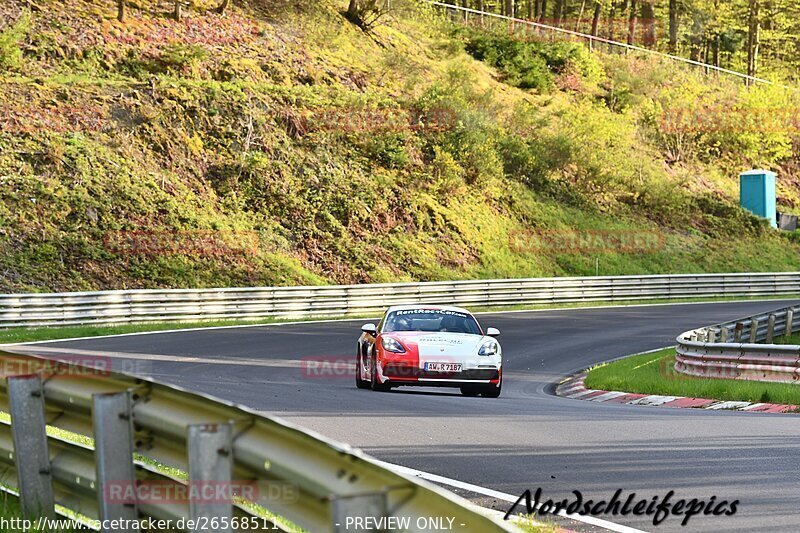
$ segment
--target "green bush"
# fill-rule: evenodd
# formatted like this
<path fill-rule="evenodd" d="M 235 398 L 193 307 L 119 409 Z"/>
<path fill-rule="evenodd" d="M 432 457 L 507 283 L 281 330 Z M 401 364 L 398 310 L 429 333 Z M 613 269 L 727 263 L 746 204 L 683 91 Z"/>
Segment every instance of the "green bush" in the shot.
<path fill-rule="evenodd" d="M 498 68 L 504 75 L 508 84 L 525 89 L 536 89 L 541 92 L 550 92 L 554 84 L 554 75 L 566 72 L 570 66 L 575 67 L 581 75 L 591 82 L 597 82 L 603 74 L 601 65 L 579 44 L 559 42 L 549 43 L 517 40 L 512 36 L 483 32 L 474 32 L 467 35 L 466 51 L 478 59 Z"/>
<path fill-rule="evenodd" d="M 31 28 L 30 12 L 25 11 L 16 22 L 16 23 L 0 33 L 0 69 L 18 70 L 21 66 L 22 52 L 20 45 L 22 41 L 28 34 Z"/>

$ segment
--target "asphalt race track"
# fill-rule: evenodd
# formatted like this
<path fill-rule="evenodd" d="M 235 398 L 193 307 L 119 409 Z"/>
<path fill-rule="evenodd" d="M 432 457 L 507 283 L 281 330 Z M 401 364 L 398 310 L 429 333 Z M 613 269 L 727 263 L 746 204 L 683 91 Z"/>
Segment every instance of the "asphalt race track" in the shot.
<path fill-rule="evenodd" d="M 800 420 L 798 416 L 609 405 L 555 397 L 550 394 L 553 384 L 570 373 L 619 356 L 673 344 L 674 338 L 683 330 L 778 308 L 793 302 L 769 301 L 487 314 L 479 316 L 482 325 L 500 328 L 505 360 L 504 392 L 500 399 L 466 398 L 447 389 L 400 389 L 386 394 L 356 389 L 351 375 L 313 377 L 304 372 L 303 358 L 325 356 L 353 357 L 362 320 L 208 330 L 61 342 L 36 347 L 130 354 L 139 371 L 158 379 L 263 410 L 363 449 L 383 460 L 516 495 L 541 486 L 548 497 L 568 498 L 572 490 L 581 490 L 586 498 L 609 499 L 618 488 L 648 499 L 675 489 L 677 498 L 740 500 L 738 513 L 732 517 L 696 516 L 682 529 L 679 518 L 669 518 L 657 528 L 647 518 L 602 516 L 608 520 L 650 531 L 798 531 L 800 514 Z M 465 494 L 488 506 L 493 501 Z M 505 510 L 507 504 L 497 501 L 496 508 Z"/>

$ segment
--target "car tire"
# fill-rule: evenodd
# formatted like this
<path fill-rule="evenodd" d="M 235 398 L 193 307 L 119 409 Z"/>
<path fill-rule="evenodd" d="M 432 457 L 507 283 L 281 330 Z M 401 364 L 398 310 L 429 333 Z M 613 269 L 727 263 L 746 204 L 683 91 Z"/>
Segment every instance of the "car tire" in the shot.
<path fill-rule="evenodd" d="M 482 391 L 481 395 L 486 398 L 497 398 L 501 395 L 502 385 L 502 375 L 496 387 L 491 385 L 487 387 Z"/>
<path fill-rule="evenodd" d="M 473 387 L 460 387 L 461 394 L 468 397 L 474 397 L 478 396 L 481 392 L 480 389 Z"/>
<path fill-rule="evenodd" d="M 391 387 L 387 384 L 382 384 L 378 381 L 377 374 L 377 362 L 376 357 L 374 353 L 371 359 L 370 380 L 371 389 L 374 391 L 383 392 L 389 391 Z"/>
<path fill-rule="evenodd" d="M 359 345 L 356 360 L 356 374 L 355 379 L 356 385 L 358 389 L 370 389 L 370 381 L 361 379 L 361 371 L 363 366 L 362 361 L 362 356 L 361 354 L 362 350 Z"/>

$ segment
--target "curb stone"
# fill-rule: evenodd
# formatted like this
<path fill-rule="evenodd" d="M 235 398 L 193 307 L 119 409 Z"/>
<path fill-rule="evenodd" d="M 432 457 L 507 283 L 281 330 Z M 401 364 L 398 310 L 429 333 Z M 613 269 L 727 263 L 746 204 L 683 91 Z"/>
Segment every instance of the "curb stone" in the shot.
<path fill-rule="evenodd" d="M 556 387 L 556 395 L 562 397 L 604 403 L 636 405 L 671 408 L 679 408 L 721 410 L 733 410 L 745 412 L 796 414 L 800 411 L 800 406 L 796 405 L 713 400 L 709 399 L 658 395 L 587 389 L 585 385 L 586 371 L 565 379 Z"/>

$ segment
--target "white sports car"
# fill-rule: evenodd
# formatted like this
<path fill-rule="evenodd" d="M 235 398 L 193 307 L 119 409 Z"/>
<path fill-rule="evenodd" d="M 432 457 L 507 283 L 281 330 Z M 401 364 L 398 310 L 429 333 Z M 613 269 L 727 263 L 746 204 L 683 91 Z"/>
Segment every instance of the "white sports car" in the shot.
<path fill-rule="evenodd" d="M 363 325 L 357 348 L 356 387 L 385 391 L 396 386 L 436 386 L 459 387 L 464 395 L 496 398 L 500 395 L 502 384 L 502 353 L 500 343 L 495 339 L 500 333 L 496 328 L 489 328 L 484 332 L 472 313 L 462 308 L 447 306 L 405 305 L 390 307 L 377 326 L 371 323 Z"/>

